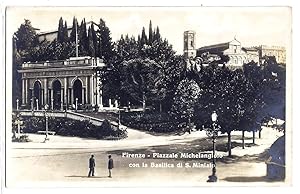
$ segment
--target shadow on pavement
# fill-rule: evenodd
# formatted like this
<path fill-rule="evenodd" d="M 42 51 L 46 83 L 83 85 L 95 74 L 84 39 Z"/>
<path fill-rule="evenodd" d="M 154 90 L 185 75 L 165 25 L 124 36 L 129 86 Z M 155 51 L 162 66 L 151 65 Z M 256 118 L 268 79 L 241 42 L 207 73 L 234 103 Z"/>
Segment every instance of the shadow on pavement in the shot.
<path fill-rule="evenodd" d="M 92 178 L 90 179 L 97 178 L 108 178 L 109 180 L 109 177 L 107 176 L 91 176 L 91 177 L 79 175 L 73 175 L 69 176 L 65 176 L 65 177 L 76 178 Z"/>
<path fill-rule="evenodd" d="M 269 179 L 265 176 L 251 177 L 239 176 L 236 176 L 232 177 L 227 177 L 223 179 L 220 180 L 222 180 L 230 182 L 280 182 L 278 181 Z"/>

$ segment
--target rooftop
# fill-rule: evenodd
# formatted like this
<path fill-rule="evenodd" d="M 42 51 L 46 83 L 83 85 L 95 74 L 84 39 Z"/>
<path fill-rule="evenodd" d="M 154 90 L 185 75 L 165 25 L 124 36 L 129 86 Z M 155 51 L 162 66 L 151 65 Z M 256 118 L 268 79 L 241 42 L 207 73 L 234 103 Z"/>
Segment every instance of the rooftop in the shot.
<path fill-rule="evenodd" d="M 33 69 L 52 68 L 57 68 L 72 67 L 87 66 L 104 67 L 105 65 L 103 62 L 103 60 L 99 58 L 89 57 L 91 56 L 86 56 L 84 57 L 70 57 L 69 59 L 63 60 L 43 61 L 30 62 L 26 62 L 22 64 L 22 69 Z"/>

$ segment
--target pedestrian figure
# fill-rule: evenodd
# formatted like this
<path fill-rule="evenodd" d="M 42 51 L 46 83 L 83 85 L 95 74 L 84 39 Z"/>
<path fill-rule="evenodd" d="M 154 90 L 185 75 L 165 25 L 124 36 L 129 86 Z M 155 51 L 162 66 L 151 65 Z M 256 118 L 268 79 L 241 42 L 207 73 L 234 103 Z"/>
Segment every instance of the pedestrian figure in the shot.
<path fill-rule="evenodd" d="M 111 173 L 113 167 L 114 168 L 113 162 L 113 158 L 112 160 L 111 155 L 109 155 L 108 157 L 109 161 L 108 159 L 108 164 L 109 176 L 108 177 L 112 178 L 112 177 Z"/>
<path fill-rule="evenodd" d="M 94 176 L 95 161 L 94 156 L 95 155 L 91 155 L 90 159 L 89 160 L 89 170 L 90 168 L 88 175 L 88 177 L 93 176 Z"/>

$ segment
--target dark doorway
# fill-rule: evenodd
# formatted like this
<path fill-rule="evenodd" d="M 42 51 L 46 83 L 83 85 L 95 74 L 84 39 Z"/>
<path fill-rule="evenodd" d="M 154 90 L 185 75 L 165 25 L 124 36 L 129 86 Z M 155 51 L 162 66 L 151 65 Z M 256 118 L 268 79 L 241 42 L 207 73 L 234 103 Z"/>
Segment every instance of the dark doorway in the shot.
<path fill-rule="evenodd" d="M 74 99 L 73 98 L 74 105 L 76 102 L 76 98 L 78 99 L 78 103 L 81 104 L 83 103 L 82 96 L 82 83 L 81 81 L 77 79 L 74 83 L 73 86 L 73 91 L 74 97 L 73 95 Z"/>
<path fill-rule="evenodd" d="M 61 108 L 61 84 L 59 80 L 55 80 L 52 85 L 53 91 L 53 108 L 58 110 L 59 109 Z"/>
<path fill-rule="evenodd" d="M 34 94 L 33 98 L 34 102 L 33 100 L 33 104 L 35 108 L 37 107 L 36 100 L 37 98 L 38 100 L 38 105 L 40 109 L 42 103 L 41 99 L 42 101 L 42 92 L 41 85 L 39 81 L 37 81 L 34 83 L 33 96 Z"/>

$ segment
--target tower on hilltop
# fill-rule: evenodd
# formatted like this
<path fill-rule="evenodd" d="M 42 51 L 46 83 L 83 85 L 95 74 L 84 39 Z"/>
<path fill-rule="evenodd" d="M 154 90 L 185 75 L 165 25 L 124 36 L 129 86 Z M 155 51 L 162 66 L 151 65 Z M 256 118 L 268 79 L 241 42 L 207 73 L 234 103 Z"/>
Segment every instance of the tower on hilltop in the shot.
<path fill-rule="evenodd" d="M 188 30 L 190 31 L 185 31 L 184 34 L 184 56 L 186 59 L 191 58 L 197 57 L 196 56 L 196 52 L 195 35 L 196 35 L 195 31 Z"/>

